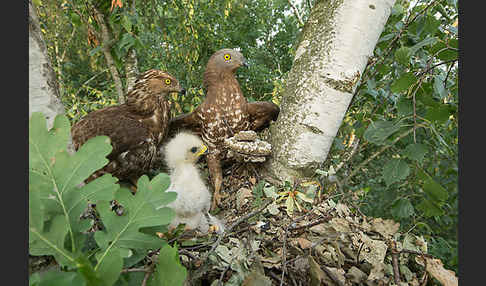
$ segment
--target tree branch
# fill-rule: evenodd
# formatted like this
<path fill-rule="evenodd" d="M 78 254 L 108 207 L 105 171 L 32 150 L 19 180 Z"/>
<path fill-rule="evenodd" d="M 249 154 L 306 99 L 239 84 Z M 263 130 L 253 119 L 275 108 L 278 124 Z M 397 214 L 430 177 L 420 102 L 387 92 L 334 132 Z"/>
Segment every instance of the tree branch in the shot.
<path fill-rule="evenodd" d="M 393 140 L 391 144 L 384 146 L 379 150 L 373 154 L 359 165 L 343 180 L 342 184 L 349 182 L 350 179 L 355 175 L 366 165 L 376 157 L 385 151 L 392 146 L 397 142 L 408 135 L 414 131 L 414 128 L 410 129 Z M 424 127 L 422 126 L 417 126 L 420 127 Z"/>
<path fill-rule="evenodd" d="M 292 9 L 301 27 L 304 26 L 304 23 L 302 19 L 299 11 L 295 5 L 293 4 L 291 0 L 288 0 L 288 2 Z"/>
<path fill-rule="evenodd" d="M 102 50 L 104 54 L 105 58 L 115 84 L 115 86 L 118 96 L 118 100 L 121 104 L 125 102 L 123 86 L 120 76 L 115 64 L 115 61 L 111 53 L 111 47 L 114 43 L 111 36 L 106 23 L 104 19 L 104 15 L 95 7 L 92 7 L 95 17 L 100 25 L 101 31 L 101 40 Z"/>

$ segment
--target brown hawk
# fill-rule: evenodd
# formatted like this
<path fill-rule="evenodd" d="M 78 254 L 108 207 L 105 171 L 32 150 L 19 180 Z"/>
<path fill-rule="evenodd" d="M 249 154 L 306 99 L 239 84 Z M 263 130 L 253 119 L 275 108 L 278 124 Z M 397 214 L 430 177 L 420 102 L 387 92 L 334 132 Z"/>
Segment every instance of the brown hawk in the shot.
<path fill-rule="evenodd" d="M 110 161 L 106 166 L 93 174 L 87 181 L 88 182 L 106 173 L 110 173 L 120 180 L 126 180 L 133 183 L 151 168 L 157 151 L 162 140 L 167 135 L 170 116 L 170 104 L 167 99 L 170 92 L 185 92 L 176 79 L 168 73 L 158 70 L 152 69 L 141 74 L 135 82 L 133 87 L 127 94 L 125 103 L 120 105 L 107 107 L 90 113 L 73 125 L 71 130 L 74 146 L 76 150 L 89 139 L 96 136 L 103 135 L 110 137 L 113 150 L 107 157 Z"/>
<path fill-rule="evenodd" d="M 247 66 L 246 60 L 240 52 L 232 49 L 222 49 L 213 54 L 208 61 L 203 78 L 203 84 L 207 90 L 205 101 L 191 113 L 178 116 L 170 121 L 170 130 L 189 129 L 196 133 L 201 134 L 203 140 L 209 147 L 207 162 L 214 190 L 212 208 L 219 204 L 222 197 L 220 193 L 222 182 L 222 174 L 221 161 L 227 155 L 224 147 L 224 139 L 232 136 L 240 131 L 251 130 L 258 131 L 268 126 L 271 120 L 276 120 L 279 113 L 279 108 L 276 104 L 269 102 L 254 102 L 248 103 L 242 92 L 235 75 L 236 70 L 241 66 Z"/>

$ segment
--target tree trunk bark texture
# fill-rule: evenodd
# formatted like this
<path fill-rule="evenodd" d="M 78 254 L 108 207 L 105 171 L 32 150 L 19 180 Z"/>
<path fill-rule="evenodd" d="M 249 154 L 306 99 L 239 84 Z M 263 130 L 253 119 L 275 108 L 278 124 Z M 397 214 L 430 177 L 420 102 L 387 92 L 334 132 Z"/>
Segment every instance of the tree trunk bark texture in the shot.
<path fill-rule="evenodd" d="M 53 121 L 56 115 L 65 112 L 64 107 L 59 98 L 58 84 L 47 54 L 47 50 L 44 42 L 42 36 L 37 15 L 32 1 L 29 1 L 29 116 L 34 112 L 41 112 L 46 116 L 48 128 L 52 127 Z"/>
<path fill-rule="evenodd" d="M 133 87 L 139 73 L 138 68 L 138 62 L 136 54 L 136 50 L 134 48 L 130 48 L 128 52 L 126 61 L 125 65 L 126 77 L 126 93 Z"/>
<path fill-rule="evenodd" d="M 308 178 L 312 176 L 317 168 L 324 162 L 343 119 L 368 60 L 371 55 L 393 7 L 395 0 L 321 0 L 315 4 L 303 29 L 292 67 L 287 78 L 281 105 L 281 111 L 277 120 L 270 128 L 273 156 L 268 165 L 271 174 L 281 181 Z"/>

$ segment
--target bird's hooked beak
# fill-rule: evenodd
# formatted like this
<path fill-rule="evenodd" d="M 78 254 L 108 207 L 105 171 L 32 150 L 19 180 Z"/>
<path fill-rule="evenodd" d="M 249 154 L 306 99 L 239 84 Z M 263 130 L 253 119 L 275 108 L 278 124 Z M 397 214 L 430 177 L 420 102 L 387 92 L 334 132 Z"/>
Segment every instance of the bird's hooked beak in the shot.
<path fill-rule="evenodd" d="M 207 154 L 208 153 L 208 149 L 206 145 L 204 143 L 201 147 L 200 151 L 196 154 L 196 157 L 198 157 L 204 154 Z"/>

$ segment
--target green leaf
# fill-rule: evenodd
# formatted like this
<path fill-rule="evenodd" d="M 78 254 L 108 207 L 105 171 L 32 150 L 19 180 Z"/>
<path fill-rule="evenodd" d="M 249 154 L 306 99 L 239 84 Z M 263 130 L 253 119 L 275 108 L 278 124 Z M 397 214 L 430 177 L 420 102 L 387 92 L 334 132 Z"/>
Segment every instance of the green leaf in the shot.
<path fill-rule="evenodd" d="M 410 54 L 414 54 L 420 49 L 425 46 L 427 46 L 435 44 L 438 40 L 436 37 L 429 37 L 411 47 L 410 50 Z"/>
<path fill-rule="evenodd" d="M 59 264 L 75 266 L 75 259 L 73 254 L 64 248 L 64 244 L 68 230 L 68 225 L 64 217 L 60 215 L 56 215 L 50 222 L 45 225 L 44 229 L 40 229 L 35 225 L 29 225 L 29 234 L 31 243 L 29 245 L 29 253 L 34 256 L 41 255 L 53 255 Z"/>
<path fill-rule="evenodd" d="M 296 195 L 297 197 L 303 201 L 307 202 L 308 203 L 313 203 L 313 199 L 309 197 L 305 194 L 301 192 L 297 192 Z"/>
<path fill-rule="evenodd" d="M 407 163 L 402 160 L 398 159 L 392 159 L 386 163 L 383 169 L 383 179 L 384 179 L 387 186 L 389 186 L 393 183 L 404 179 L 409 175 L 410 171 L 410 169 Z"/>
<path fill-rule="evenodd" d="M 435 77 L 434 75 L 434 83 L 433 85 L 435 93 L 437 93 L 441 99 L 444 99 L 448 94 L 447 90 L 445 88 L 443 80 L 441 77 L 436 75 Z"/>
<path fill-rule="evenodd" d="M 408 99 L 407 98 L 402 96 L 397 102 L 396 104 L 398 113 L 398 115 L 402 117 L 405 116 L 409 115 L 413 113 L 413 105 L 412 100 Z"/>
<path fill-rule="evenodd" d="M 273 186 L 265 187 L 263 189 L 265 196 L 273 199 L 277 199 L 278 197 L 278 195 L 275 189 L 275 186 L 271 185 Z"/>
<path fill-rule="evenodd" d="M 116 248 L 110 252 L 110 255 L 106 257 L 100 265 L 96 272 L 97 276 L 100 277 L 102 282 L 107 286 L 111 286 L 116 282 L 119 277 L 123 267 L 123 259 L 120 253 L 120 249 Z M 98 252 L 96 255 L 97 259 L 102 255 L 102 252 Z"/>
<path fill-rule="evenodd" d="M 371 123 L 368 127 L 363 136 L 368 141 L 372 143 L 379 144 L 383 144 L 385 140 L 391 135 L 400 129 L 403 125 L 398 121 L 377 121 Z"/>
<path fill-rule="evenodd" d="M 399 93 L 408 89 L 411 85 L 417 81 L 417 79 L 413 73 L 412 72 L 408 72 L 403 74 L 397 79 L 397 80 L 393 82 L 390 88 L 393 93 Z"/>
<path fill-rule="evenodd" d="M 121 23 L 123 27 L 124 27 L 126 31 L 130 33 L 132 30 L 132 24 L 128 16 L 127 15 L 123 15 L 122 20 L 121 18 Z"/>
<path fill-rule="evenodd" d="M 424 198 L 421 203 L 418 204 L 416 208 L 421 211 L 423 212 L 424 216 L 428 217 L 439 216 L 443 215 L 444 213 L 444 211 L 436 204 L 427 199 Z"/>
<path fill-rule="evenodd" d="M 443 201 L 447 200 L 448 196 L 448 193 L 446 189 L 445 189 L 431 177 L 429 177 L 425 182 L 423 186 L 423 190 L 428 194 L 429 194 L 432 199 L 436 201 Z"/>
<path fill-rule="evenodd" d="M 96 47 L 91 50 L 90 49 L 89 56 L 91 57 L 95 55 L 96 53 L 101 52 L 102 48 L 102 46 L 100 45 Z"/>
<path fill-rule="evenodd" d="M 428 151 L 427 147 L 423 144 L 417 143 L 413 144 L 411 144 L 407 146 L 405 150 L 403 151 L 403 155 L 409 158 L 418 161 L 420 164 L 423 160 L 425 155 Z"/>
<path fill-rule="evenodd" d="M 437 107 L 430 107 L 426 108 L 427 111 L 424 117 L 425 118 L 436 123 L 441 124 L 445 123 L 449 118 L 450 114 L 449 108 L 446 105 L 442 104 Z"/>
<path fill-rule="evenodd" d="M 90 285 L 110 286 L 109 284 L 105 284 L 98 273 L 95 272 L 91 263 L 86 257 L 82 255 L 82 256 L 78 257 L 76 261 L 77 267 L 77 272 L 82 275 L 85 280 L 86 280 L 88 285 Z"/>
<path fill-rule="evenodd" d="M 404 198 L 399 198 L 401 199 L 396 200 L 392 206 L 391 210 L 391 214 L 397 219 L 404 219 L 409 217 L 413 215 L 414 213 L 414 208 L 410 201 L 408 199 Z"/>
<path fill-rule="evenodd" d="M 33 274 L 30 279 L 29 283 L 36 281 L 38 282 L 34 283 L 28 285 L 43 286 L 63 286 L 67 285 L 72 286 L 83 286 L 88 285 L 83 278 L 79 273 L 75 272 L 64 272 L 57 270 L 50 270 L 40 275 L 37 273 Z"/>
<path fill-rule="evenodd" d="M 289 216 L 291 216 L 293 215 L 294 207 L 294 202 L 293 198 L 289 195 L 287 198 L 285 203 L 286 207 L 286 211 Z"/>
<path fill-rule="evenodd" d="M 438 53 L 437 56 L 440 60 L 446 61 L 456 59 L 458 58 L 458 51 L 452 49 L 448 49 L 446 44 L 443 42 L 438 42 L 430 48 L 430 54 L 434 54 Z M 457 48 L 457 47 L 458 46 L 454 47 Z"/>
<path fill-rule="evenodd" d="M 406 66 L 409 64 L 410 58 L 410 49 L 407 47 L 402 46 L 402 47 L 398 49 L 395 53 L 395 57 L 396 61 L 405 66 Z"/>
<path fill-rule="evenodd" d="M 187 271 L 185 267 L 181 265 L 180 261 L 177 247 L 172 247 L 167 244 L 160 250 L 160 253 L 158 257 L 158 261 L 155 273 L 154 272 L 155 279 L 153 280 L 151 285 L 156 286 L 181 286 L 183 285 L 187 275 Z"/>
<path fill-rule="evenodd" d="M 435 16 L 431 15 L 427 15 L 425 19 L 425 23 L 424 27 L 423 32 L 427 33 L 425 34 L 433 35 L 438 32 L 438 28 L 441 24 L 441 23 Z"/>
<path fill-rule="evenodd" d="M 68 234 L 68 245 L 72 248 L 72 252 L 77 253 L 77 243 L 73 243 L 77 234 L 86 230 L 87 223 L 80 221 L 80 216 L 86 207 L 89 200 L 95 202 L 99 199 L 111 199 L 115 190 L 119 188 L 115 183 L 117 179 L 108 174 L 89 183 L 80 188 L 77 187 L 94 172 L 104 166 L 109 161 L 105 158 L 112 150 L 108 137 L 102 136 L 90 139 L 72 155 L 67 152 L 67 146 L 70 135 L 70 123 L 64 115 L 59 115 L 55 118 L 52 129 L 47 130 L 45 117 L 40 113 L 33 113 L 29 123 L 29 214 L 32 218 L 29 222 L 29 250 L 34 255 L 54 255 L 60 264 L 74 266 L 74 254 L 65 249 L 65 239 Z"/>
<path fill-rule="evenodd" d="M 136 249 L 140 250 L 157 249 L 163 244 L 163 240 L 155 236 L 142 233 L 138 230 L 143 227 L 149 227 L 169 224 L 175 215 L 174 210 L 159 204 L 161 202 L 167 203 L 171 201 L 167 197 L 176 198 L 171 194 L 166 192 L 170 179 L 168 175 L 164 173 L 160 173 L 151 182 L 146 175 L 142 176 L 138 182 L 137 193 L 134 197 L 128 189 L 121 188 L 115 195 L 115 199 L 128 211 L 121 216 L 116 215 L 112 210 L 108 201 L 97 203 L 97 208 L 106 230 L 95 232 L 95 239 L 102 250 L 103 254 L 99 257 L 97 266 L 94 268 L 97 270 L 111 252 L 118 248 Z"/>

